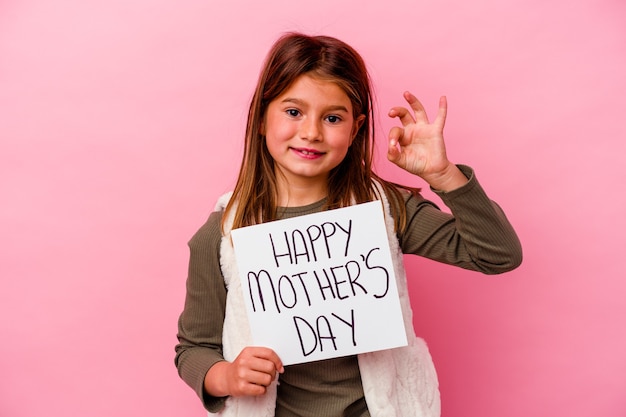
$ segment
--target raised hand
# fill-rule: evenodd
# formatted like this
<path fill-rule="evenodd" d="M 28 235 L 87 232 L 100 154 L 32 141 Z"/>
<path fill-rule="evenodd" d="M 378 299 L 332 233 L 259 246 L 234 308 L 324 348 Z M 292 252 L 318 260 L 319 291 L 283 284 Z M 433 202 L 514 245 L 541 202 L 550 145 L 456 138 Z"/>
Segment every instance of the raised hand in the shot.
<path fill-rule="evenodd" d="M 218 362 L 209 369 L 204 382 L 206 391 L 213 396 L 256 396 L 265 394 L 267 388 L 275 378 L 277 373 L 283 373 L 284 369 L 281 361 L 277 354 L 271 349 L 263 347 L 245 347 L 233 362 Z"/>
<path fill-rule="evenodd" d="M 448 160 L 444 142 L 443 133 L 447 112 L 447 101 L 445 96 L 440 98 L 438 113 L 433 123 L 429 122 L 425 109 L 418 99 L 411 93 L 405 91 L 404 96 L 412 111 L 404 107 L 395 107 L 390 110 L 389 117 L 400 119 L 402 127 L 393 127 L 389 134 L 388 159 L 403 169 L 409 172 L 419 176 L 429 183 L 433 188 L 445 191 L 449 191 L 466 183 L 467 180 L 457 167 Z"/>

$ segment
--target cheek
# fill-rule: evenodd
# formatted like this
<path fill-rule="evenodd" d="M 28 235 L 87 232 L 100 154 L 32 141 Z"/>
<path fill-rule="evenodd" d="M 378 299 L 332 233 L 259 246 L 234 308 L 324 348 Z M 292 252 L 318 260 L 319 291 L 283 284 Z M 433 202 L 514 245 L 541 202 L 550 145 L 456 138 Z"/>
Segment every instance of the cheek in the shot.
<path fill-rule="evenodd" d="M 286 145 L 293 136 L 293 129 L 291 129 L 285 124 L 279 125 L 268 123 L 265 135 L 265 140 L 266 146 L 271 155 L 275 158 L 282 153 L 286 149 Z"/>
<path fill-rule="evenodd" d="M 340 148 L 344 148 L 346 151 L 350 147 L 353 141 L 354 136 L 353 135 L 353 130 L 350 126 L 340 131 L 334 132 L 333 139 L 333 143 L 334 141 L 336 147 Z"/>
<path fill-rule="evenodd" d="M 286 123 L 280 119 L 274 118 L 269 118 L 266 123 L 265 136 L 270 140 L 277 141 L 281 141 L 289 139 L 296 134 L 296 128 L 295 124 L 291 123 Z"/>

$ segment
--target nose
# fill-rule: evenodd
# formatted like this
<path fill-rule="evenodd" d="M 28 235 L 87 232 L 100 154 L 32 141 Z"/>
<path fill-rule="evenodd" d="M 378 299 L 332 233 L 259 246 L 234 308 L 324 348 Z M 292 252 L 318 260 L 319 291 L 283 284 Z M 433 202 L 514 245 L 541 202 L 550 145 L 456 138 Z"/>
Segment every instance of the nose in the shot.
<path fill-rule="evenodd" d="M 313 118 L 306 117 L 302 121 L 299 132 L 300 138 L 309 141 L 318 141 L 322 140 L 321 129 L 318 122 Z"/>

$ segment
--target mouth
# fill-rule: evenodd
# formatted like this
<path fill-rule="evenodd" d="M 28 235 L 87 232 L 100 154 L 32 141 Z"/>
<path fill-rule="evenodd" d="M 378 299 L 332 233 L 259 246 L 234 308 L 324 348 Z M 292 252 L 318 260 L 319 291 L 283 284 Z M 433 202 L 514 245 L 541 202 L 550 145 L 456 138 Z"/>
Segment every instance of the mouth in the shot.
<path fill-rule="evenodd" d="M 310 159 L 312 159 L 320 157 L 326 153 L 312 149 L 304 148 L 291 148 L 294 152 L 303 157 Z"/>

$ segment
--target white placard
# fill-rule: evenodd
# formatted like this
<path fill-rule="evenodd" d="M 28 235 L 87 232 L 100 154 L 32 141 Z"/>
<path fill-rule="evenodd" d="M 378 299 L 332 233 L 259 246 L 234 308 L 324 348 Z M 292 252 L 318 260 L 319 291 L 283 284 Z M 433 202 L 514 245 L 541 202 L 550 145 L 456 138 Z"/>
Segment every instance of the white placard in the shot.
<path fill-rule="evenodd" d="M 233 230 L 232 237 L 254 344 L 274 349 L 286 365 L 405 346 L 407 342 L 381 203 L 374 201 L 349 207 L 276 221 Z"/>

